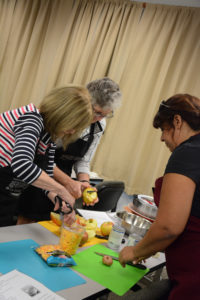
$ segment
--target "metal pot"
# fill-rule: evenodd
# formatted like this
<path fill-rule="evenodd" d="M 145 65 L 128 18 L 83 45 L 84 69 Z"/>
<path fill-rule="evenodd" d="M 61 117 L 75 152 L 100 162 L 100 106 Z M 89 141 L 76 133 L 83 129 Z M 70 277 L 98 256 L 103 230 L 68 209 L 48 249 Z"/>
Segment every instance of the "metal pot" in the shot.
<path fill-rule="evenodd" d="M 157 214 L 157 207 L 153 199 L 153 197 L 145 195 L 140 194 L 138 195 L 133 195 L 133 208 L 135 211 L 136 212 L 146 217 L 153 219 L 155 219 Z"/>
<path fill-rule="evenodd" d="M 120 217 L 121 222 L 121 226 L 125 229 L 127 234 L 133 233 L 133 232 L 143 237 L 146 233 L 150 227 L 152 223 L 149 221 L 141 217 L 131 213 L 125 212 L 127 211 L 123 211 L 121 212 L 117 212 L 116 214 L 119 219 Z"/>

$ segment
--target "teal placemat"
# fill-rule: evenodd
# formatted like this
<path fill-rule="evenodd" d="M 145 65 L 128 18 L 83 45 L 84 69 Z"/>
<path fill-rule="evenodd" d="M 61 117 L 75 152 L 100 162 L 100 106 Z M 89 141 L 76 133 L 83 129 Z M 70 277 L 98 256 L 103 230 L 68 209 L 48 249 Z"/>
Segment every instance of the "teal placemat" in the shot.
<path fill-rule="evenodd" d="M 125 293 L 146 274 L 150 269 L 143 270 L 127 265 L 123 269 L 118 261 L 113 261 L 112 266 L 108 267 L 102 263 L 102 257 L 94 253 L 95 251 L 107 254 L 109 255 L 118 256 L 118 254 L 110 249 L 102 245 L 98 244 L 80 252 L 73 256 L 78 266 L 73 266 L 72 268 L 104 286 L 120 296 L 121 296 Z"/>
<path fill-rule="evenodd" d="M 46 264 L 43 260 L 34 250 L 35 247 L 39 246 L 36 242 L 30 239 L 15 241 L 12 242 L 0 243 L 0 272 L 4 274 L 14 269 L 15 269 L 28 275 L 37 280 L 46 286 L 46 287 L 55 292 L 64 289 L 80 285 L 86 283 L 86 281 L 72 270 L 67 267 L 51 267 Z"/>

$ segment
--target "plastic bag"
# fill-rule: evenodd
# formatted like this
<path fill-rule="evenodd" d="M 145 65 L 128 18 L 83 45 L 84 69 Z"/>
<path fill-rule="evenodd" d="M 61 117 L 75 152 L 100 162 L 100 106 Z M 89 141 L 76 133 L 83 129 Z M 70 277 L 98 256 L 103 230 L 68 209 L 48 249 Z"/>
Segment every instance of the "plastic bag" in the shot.
<path fill-rule="evenodd" d="M 34 249 L 36 253 L 40 255 L 40 256 L 49 266 L 58 267 L 68 267 L 72 266 L 77 265 L 73 258 L 67 253 L 61 249 L 60 245 L 43 245 Z"/>

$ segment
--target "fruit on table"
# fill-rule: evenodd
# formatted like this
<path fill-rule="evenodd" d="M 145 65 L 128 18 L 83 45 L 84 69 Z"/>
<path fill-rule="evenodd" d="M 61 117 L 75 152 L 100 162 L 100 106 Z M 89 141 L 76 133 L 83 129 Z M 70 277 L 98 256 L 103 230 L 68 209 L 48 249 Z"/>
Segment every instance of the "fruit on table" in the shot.
<path fill-rule="evenodd" d="M 93 238 L 95 237 L 96 233 L 96 231 L 91 229 L 86 229 L 86 231 L 88 234 L 88 241 L 89 241 Z"/>
<path fill-rule="evenodd" d="M 51 212 L 50 215 L 51 222 L 52 220 L 56 225 L 61 226 L 62 222 L 59 214 L 54 212 Z"/>
<path fill-rule="evenodd" d="M 97 221 L 95 219 L 91 218 L 87 220 L 86 221 L 86 226 L 85 224 L 86 228 L 87 229 L 91 230 L 91 229 L 96 231 L 97 227 Z"/>
<path fill-rule="evenodd" d="M 91 204 L 92 203 L 98 198 L 97 193 L 95 189 L 91 187 L 87 187 L 89 188 L 84 189 L 82 197 L 83 197 L 83 201 L 87 204 Z"/>
<path fill-rule="evenodd" d="M 86 231 L 88 235 L 88 237 L 87 241 L 90 241 L 94 236 L 95 238 L 97 227 L 97 222 L 96 220 L 92 218 L 88 219 L 88 220 L 83 217 L 82 217 L 78 215 L 76 215 L 76 223 L 77 223 L 85 228 Z M 82 245 L 82 241 L 81 244 L 79 245 Z M 84 244 L 86 242 L 85 240 Z"/>
<path fill-rule="evenodd" d="M 86 228 L 87 229 L 91 229 L 96 230 L 97 228 L 97 222 L 96 220 L 92 218 L 88 219 L 88 220 L 83 217 L 82 217 L 78 215 L 76 215 L 76 223 L 77 223 L 82 226 Z"/>
<path fill-rule="evenodd" d="M 88 241 L 89 236 L 87 232 L 88 231 L 85 231 L 81 240 L 79 246 L 81 246 Z"/>
<path fill-rule="evenodd" d="M 86 224 L 87 220 L 83 217 L 82 217 L 77 214 L 76 217 L 76 223 L 77 223 L 82 226 L 86 226 Z"/>
<path fill-rule="evenodd" d="M 104 255 L 102 259 L 103 264 L 108 265 L 106 266 L 111 266 L 113 262 L 112 257 L 111 257 L 108 255 Z"/>
<path fill-rule="evenodd" d="M 110 221 L 106 221 L 108 222 L 103 222 L 100 227 L 101 234 L 104 236 L 108 236 L 110 233 L 114 224 Z"/>

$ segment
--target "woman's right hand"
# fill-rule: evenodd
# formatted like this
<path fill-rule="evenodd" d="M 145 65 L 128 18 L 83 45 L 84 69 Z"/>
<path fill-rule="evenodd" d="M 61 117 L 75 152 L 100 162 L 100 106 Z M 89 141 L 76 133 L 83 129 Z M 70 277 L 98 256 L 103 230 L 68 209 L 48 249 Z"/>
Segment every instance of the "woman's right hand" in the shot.
<path fill-rule="evenodd" d="M 64 223 L 68 224 L 69 225 L 70 225 L 75 222 L 76 219 L 75 212 L 73 209 L 72 211 L 69 215 L 68 211 L 69 213 L 69 208 L 67 207 L 65 202 L 63 200 L 62 205 L 62 207 L 59 207 L 59 204 L 57 207 L 58 200 L 55 205 L 54 210 L 56 210 L 60 208 L 61 211 L 63 215 L 63 219 Z"/>
<path fill-rule="evenodd" d="M 63 219 L 64 223 L 69 225 L 73 224 L 76 220 L 76 217 L 74 209 L 71 214 L 65 214 L 63 215 Z"/>
<path fill-rule="evenodd" d="M 145 260 L 145 257 L 139 257 L 135 256 L 134 249 L 136 248 L 133 246 L 128 246 L 124 247 L 120 252 L 119 255 L 119 261 L 123 268 L 124 266 L 125 268 L 126 263 L 128 262 L 132 262 L 133 264 L 137 264 Z"/>
<path fill-rule="evenodd" d="M 59 183 L 49 176 L 43 170 L 41 174 L 38 178 L 38 179 L 33 182 L 32 185 L 40 188 L 44 190 L 45 190 L 49 191 L 48 196 L 51 201 L 54 202 L 54 199 L 57 194 L 64 202 L 65 202 L 69 203 L 72 207 L 73 208 L 75 203 L 75 199 L 65 187 Z"/>
<path fill-rule="evenodd" d="M 73 209 L 75 202 L 75 198 L 71 195 L 67 189 L 63 187 L 63 191 L 57 194 L 64 202 L 69 203 L 72 207 Z"/>
<path fill-rule="evenodd" d="M 49 192 L 48 194 L 48 198 L 53 202 L 55 206 L 54 207 L 54 211 L 58 211 L 56 210 L 61 209 L 63 214 L 63 221 L 68 224 L 70 225 L 75 222 L 76 217 L 75 216 L 75 212 L 73 209 L 72 212 L 70 214 L 66 214 L 64 213 L 69 211 L 69 208 L 65 205 L 65 201 L 62 202 L 62 207 L 60 207 L 59 201 L 55 201 L 57 195 L 55 193 Z"/>
<path fill-rule="evenodd" d="M 55 205 L 54 210 L 55 211 L 62 208 L 63 212 L 68 211 L 69 211 L 69 209 L 65 204 L 65 202 L 69 203 L 72 207 L 73 208 L 75 200 L 69 193 L 70 197 L 67 198 L 67 200 L 63 199 L 60 195 L 58 196 L 62 199 L 63 203 L 62 201 L 62 207 L 60 207 L 59 201 L 55 201 L 56 197 L 58 194 L 51 192 L 49 192 L 48 195 L 48 197 L 54 204 Z M 67 194 L 68 196 L 68 191 Z"/>
<path fill-rule="evenodd" d="M 82 195 L 82 189 L 83 183 L 80 182 L 72 179 L 70 177 L 70 181 L 69 179 L 68 181 L 65 185 L 66 188 L 75 199 L 77 199 L 81 197 Z"/>
<path fill-rule="evenodd" d="M 84 184 L 79 181 L 74 180 L 69 176 L 66 174 L 56 166 L 54 168 L 54 179 L 67 189 L 72 196 L 76 199 L 80 198 L 82 195 L 82 186 Z"/>

